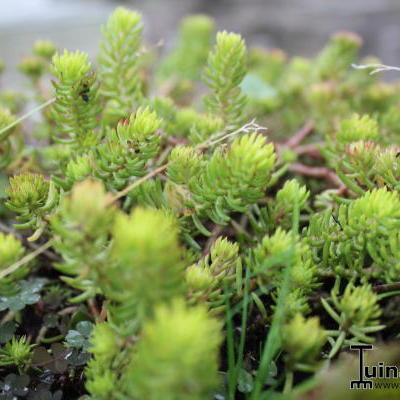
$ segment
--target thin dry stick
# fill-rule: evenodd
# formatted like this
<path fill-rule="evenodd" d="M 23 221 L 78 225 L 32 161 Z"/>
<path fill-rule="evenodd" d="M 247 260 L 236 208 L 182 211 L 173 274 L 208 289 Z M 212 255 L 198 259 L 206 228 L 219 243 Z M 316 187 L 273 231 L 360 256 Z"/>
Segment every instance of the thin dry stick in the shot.
<path fill-rule="evenodd" d="M 47 249 L 51 247 L 51 241 L 49 241 L 44 244 L 31 253 L 28 254 L 24 257 L 9 267 L 4 270 L 0 272 L 0 280 L 15 271 L 22 266 L 29 262 L 35 258 L 39 255 L 47 251 Z M 0 135 L 18 124 L 28 118 L 35 113 L 51 104 L 55 101 L 55 98 L 51 98 L 51 99 L 35 108 L 16 120 L 12 123 L 0 130 Z"/>
<path fill-rule="evenodd" d="M 55 101 L 55 98 L 51 98 L 46 102 L 38 106 L 22 116 L 16 120 L 12 123 L 0 130 L 0 135 L 1 135 L 5 132 L 18 124 L 28 118 L 35 113 L 51 104 Z"/>
<path fill-rule="evenodd" d="M 27 246 L 34 250 L 36 250 L 40 247 L 39 245 L 32 242 L 27 241 L 24 237 L 13 229 L 7 226 L 0 222 L 0 231 L 4 232 L 5 233 L 11 234 L 26 245 Z M 46 251 L 42 253 L 47 256 L 50 259 L 54 261 L 59 261 L 59 257 L 55 254 L 49 251 Z"/>
<path fill-rule="evenodd" d="M 381 72 L 388 71 L 400 71 L 400 67 L 390 66 L 382 64 L 372 64 L 362 65 L 352 64 L 351 66 L 355 69 L 371 69 L 370 74 L 371 75 Z"/>
<path fill-rule="evenodd" d="M 49 241 L 21 259 L 0 273 L 0 279 L 8 275 L 46 251 L 47 249 L 51 247 L 51 239 Z M 132 190 L 140 185 L 152 177 L 165 170 L 171 163 L 170 161 L 141 178 L 118 193 L 109 200 L 107 204 L 109 205 L 127 194 Z M 264 128 L 256 124 L 254 120 L 240 128 L 232 133 L 226 134 L 215 140 L 207 140 L 194 148 L 202 148 L 210 146 L 238 133 L 243 132 L 247 133 L 252 130 L 259 130 Z M 55 100 L 53 98 L 46 103 L 45 103 L 40 107 L 42 108 Z M 20 121 L 26 117 L 24 116 Z"/>
<path fill-rule="evenodd" d="M 109 205 L 113 203 L 120 198 L 128 194 L 130 191 L 139 186 L 146 181 L 164 170 L 170 165 L 170 162 L 168 162 L 139 179 L 130 185 L 129 185 L 124 189 L 116 194 L 115 196 L 111 197 L 109 201 L 108 200 L 107 205 Z"/>
<path fill-rule="evenodd" d="M 258 131 L 266 128 L 257 125 L 253 119 L 251 122 L 246 124 L 240 128 L 235 131 L 221 136 L 215 139 L 211 138 L 206 141 L 195 146 L 195 149 L 203 149 L 213 145 L 222 141 L 239 133 L 243 132 L 247 133 L 253 130 Z M 113 203 L 117 200 L 126 195 L 132 190 L 139 186 L 146 181 L 161 172 L 165 170 L 172 162 L 170 161 L 156 169 L 147 174 L 130 185 L 110 198 L 107 204 L 109 205 Z"/>
<path fill-rule="evenodd" d="M 0 272 L 0 279 L 1 279 L 12 273 L 22 266 L 26 264 L 35 258 L 39 255 L 45 252 L 46 250 L 50 248 L 52 244 L 50 239 L 49 241 L 44 244 L 36 249 L 36 250 L 28 254 L 24 257 L 9 267 L 4 270 Z"/>

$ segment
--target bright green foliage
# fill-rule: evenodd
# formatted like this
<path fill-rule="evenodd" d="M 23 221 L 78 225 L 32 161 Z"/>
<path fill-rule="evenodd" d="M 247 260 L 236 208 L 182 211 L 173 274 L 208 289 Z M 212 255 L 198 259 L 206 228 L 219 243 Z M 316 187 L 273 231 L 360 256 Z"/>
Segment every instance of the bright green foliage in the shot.
<path fill-rule="evenodd" d="M 283 231 L 280 227 L 272 236 L 265 236 L 259 244 L 254 249 L 248 263 L 256 278 L 258 286 L 264 291 L 268 291 L 271 288 L 279 288 L 282 278 L 283 271 L 288 262 L 292 264 L 290 285 L 291 285 L 293 298 L 287 303 L 290 313 L 300 311 L 305 312 L 309 310 L 306 301 L 306 295 L 312 293 L 317 285 L 317 267 L 314 263 L 312 256 L 311 248 L 302 239 L 297 239 L 293 253 L 291 252 L 292 240 L 292 233 Z"/>
<path fill-rule="evenodd" d="M 31 236 L 31 240 L 35 240 L 42 232 L 46 225 L 46 218 L 54 209 L 57 205 L 59 196 L 58 191 L 54 183 L 45 179 L 43 176 L 38 174 L 24 173 L 10 178 L 10 186 L 7 191 L 9 198 L 6 204 L 11 210 L 19 214 L 16 218 L 20 223 L 14 225 L 16 228 L 21 229 L 31 228 L 37 231 Z"/>
<path fill-rule="evenodd" d="M 161 306 L 156 309 L 154 319 L 146 322 L 143 328 L 143 333 L 127 367 L 122 382 L 122 388 L 126 394 L 126 398 L 146 398 L 150 400 L 208 400 L 218 385 L 217 370 L 218 372 L 217 350 L 221 342 L 220 323 L 210 318 L 204 308 L 187 308 L 182 301 L 175 301 L 171 307 Z"/>
<path fill-rule="evenodd" d="M 11 234 L 6 235 L 0 232 L 0 265 L 1 269 L 5 269 L 7 267 L 11 265 L 19 259 L 24 254 L 24 249 L 20 241 Z"/>
<path fill-rule="evenodd" d="M 384 185 L 390 189 L 398 191 L 398 178 L 399 174 L 398 170 L 397 147 L 392 145 L 385 146 L 386 137 L 379 133 L 379 127 L 377 121 L 366 115 L 362 117 L 356 116 L 342 121 L 338 132 L 336 135 L 337 142 L 329 139 L 329 144 L 324 153 L 329 162 L 336 170 L 341 180 L 353 191 L 358 195 L 364 194 L 369 189 L 373 189 L 376 185 L 380 186 Z"/>
<path fill-rule="evenodd" d="M 156 46 L 141 46 L 142 17 L 135 12 L 119 7 L 104 26 L 96 76 L 86 54 L 79 51 L 58 53 L 52 41 L 35 42 L 30 56 L 22 61 L 19 69 L 30 78 L 31 96 L 8 91 L 0 92 L 0 228 L 0 284 L 0 332 L 2 372 L 17 368 L 31 377 L 28 390 L 34 391 L 46 369 L 67 368 L 53 373 L 68 377 L 66 386 L 76 382 L 76 397 L 85 384 L 91 400 L 188 399 L 198 400 L 247 398 L 251 400 L 279 397 L 281 391 L 294 398 L 319 379 L 315 372 L 351 344 L 390 340 L 397 336 L 400 271 L 400 99 L 398 84 L 383 82 L 367 68 L 350 68 L 350 63 L 380 63 L 376 59 L 356 60 L 361 39 L 350 33 L 336 34 L 314 59 L 287 56 L 282 50 L 249 49 L 249 63 L 242 36 L 220 31 L 211 52 L 213 21 L 203 16 L 188 17 L 183 22 L 178 43 L 166 60 L 160 59 Z M 26 243 L 27 232 L 12 236 L 15 220 L 18 227 L 34 231 L 28 241 L 41 237 L 39 243 Z M 48 72 L 55 76 L 55 93 L 48 92 Z M 201 75 L 210 89 L 203 104 Z M 55 343 L 35 349 L 31 363 L 31 343 Z M 29 340 L 11 338 L 12 333 L 29 335 Z M 25 111 L 42 112 L 33 121 Z M 5 389 L 0 381 L 0 398 Z"/>
<path fill-rule="evenodd" d="M 14 235 L 10 234 L 7 235 L 0 232 L 0 273 L 12 265 L 20 259 L 25 253 L 25 249 L 22 244 Z M 12 273 L 0 279 L 0 293 L 12 292 L 14 288 L 14 283 L 19 280 L 23 278 L 28 274 L 29 270 L 29 265 L 27 264 Z"/>
<path fill-rule="evenodd" d="M 252 208 L 250 216 L 252 225 L 256 232 L 261 236 L 274 231 L 277 225 L 281 226 L 284 229 L 290 229 L 292 223 L 293 211 L 293 205 L 296 199 L 300 211 L 309 209 L 308 200 L 310 193 L 305 186 L 300 185 L 298 181 L 293 179 L 286 181 L 283 187 L 277 191 L 275 199 L 270 199 L 267 203 L 265 207 L 258 207 L 257 205 Z"/>
<path fill-rule="evenodd" d="M 101 83 L 101 94 L 106 101 L 106 122 L 110 123 L 114 123 L 123 117 L 127 117 L 133 111 L 134 107 L 141 98 L 141 81 L 138 70 L 139 62 L 141 35 L 143 27 L 140 14 L 126 9 L 120 6 L 109 18 L 106 25 L 102 29 L 104 39 L 101 43 L 101 50 L 99 56 L 99 68 Z"/>
<path fill-rule="evenodd" d="M 88 177 L 93 175 L 93 169 L 94 171 L 92 153 L 86 153 L 88 154 L 79 155 L 69 161 L 66 166 L 64 172 L 65 178 L 59 178 L 54 175 L 52 179 L 65 190 L 70 190 L 74 183 L 83 181 Z"/>
<path fill-rule="evenodd" d="M 335 339 L 329 338 L 332 348 L 329 357 L 333 357 L 341 347 L 346 344 L 367 343 L 374 342 L 374 338 L 370 338 L 369 334 L 382 330 L 384 326 L 379 324 L 379 318 L 381 311 L 377 303 L 378 299 L 376 294 L 372 292 L 370 284 L 356 287 L 350 282 L 346 287 L 342 297 L 338 299 L 338 285 L 335 286 L 331 293 L 330 302 L 324 299 L 321 299 L 322 304 L 326 310 L 338 325 L 338 329 L 334 331 L 328 331 L 327 334 L 335 337 Z"/>
<path fill-rule="evenodd" d="M 196 264 L 191 266 L 186 269 L 186 280 L 189 292 L 189 303 L 195 303 L 206 302 L 213 314 L 217 314 L 224 310 L 227 299 L 238 295 L 241 288 L 236 287 L 235 281 L 241 274 L 239 251 L 239 245 L 230 242 L 224 238 L 218 238 L 211 248 L 210 253 Z"/>
<path fill-rule="evenodd" d="M 377 121 L 373 119 L 367 115 L 362 116 L 362 117 L 357 114 L 356 113 L 353 117 L 342 121 L 340 125 L 339 131 L 337 133 L 336 138 L 339 143 L 344 145 L 362 140 L 366 141 L 371 140 L 377 140 L 379 136 L 379 132 L 378 125 Z"/>
<path fill-rule="evenodd" d="M 346 276 L 359 276 L 365 280 L 371 275 L 379 276 L 388 281 L 397 279 L 400 267 L 397 260 L 400 245 L 398 231 L 400 224 L 400 198 L 398 192 L 390 192 L 385 188 L 372 190 L 348 205 L 341 205 L 336 221 L 329 211 L 322 215 L 317 215 L 311 219 L 308 233 L 310 245 L 318 249 L 318 259 L 323 267 L 330 266 L 336 273 Z M 378 268 L 371 270 L 366 269 L 367 256 L 372 258 Z M 344 268 L 349 265 L 350 269 Z"/>
<path fill-rule="evenodd" d="M 58 263 L 54 266 L 65 274 L 73 276 L 62 278 L 72 286 L 85 291 L 83 297 L 91 297 L 100 289 L 93 285 L 93 280 L 97 278 L 97 272 L 108 263 L 107 253 L 108 237 L 114 217 L 114 207 L 107 207 L 110 197 L 105 193 L 104 186 L 99 182 L 88 180 L 74 186 L 70 195 L 63 198 L 58 211 L 51 219 L 51 227 L 56 236 L 54 245 L 55 250 L 61 254 L 64 259 L 63 263 Z"/>
<path fill-rule="evenodd" d="M 167 171 L 168 178 L 177 185 L 190 185 L 192 180 L 198 178 L 201 173 L 205 163 L 201 154 L 191 147 L 185 146 L 177 146 L 172 151 L 169 158 L 170 164 Z"/>
<path fill-rule="evenodd" d="M 21 72 L 29 77 L 34 81 L 36 81 L 45 73 L 46 69 L 46 64 L 43 59 L 37 56 L 30 56 L 25 58 L 20 62 L 19 67 L 20 72 Z"/>
<path fill-rule="evenodd" d="M 86 375 L 87 379 L 86 384 L 86 389 L 91 393 L 94 398 L 99 399 L 111 399 L 112 393 L 115 393 L 118 384 L 117 379 L 116 372 L 112 369 L 110 364 L 106 364 L 102 361 L 98 361 L 97 359 L 91 359 L 88 363 L 86 370 Z"/>
<path fill-rule="evenodd" d="M 332 77 L 341 77 L 354 60 L 361 45 L 362 41 L 357 35 L 351 32 L 340 32 L 332 37 L 330 41 L 322 51 L 316 61 L 314 68 L 314 73 L 321 79 L 332 79 Z"/>
<path fill-rule="evenodd" d="M 276 158 L 273 145 L 266 143 L 266 138 L 258 134 L 248 134 L 234 140 L 227 150 L 217 150 L 205 167 L 204 172 L 201 176 L 199 182 L 191 187 L 198 212 L 202 215 L 206 215 L 218 224 L 225 224 L 230 220 L 229 213 L 233 211 L 245 212 L 249 204 L 255 203 L 262 198 L 265 191 L 271 180 L 271 174 Z"/>
<path fill-rule="evenodd" d="M 224 32 L 217 33 L 216 46 L 208 58 L 208 63 L 204 77 L 205 81 L 212 91 L 205 99 L 206 106 L 212 112 L 223 119 L 226 125 L 226 130 L 232 130 L 240 126 L 243 119 L 243 109 L 246 99 L 239 86 L 245 76 L 246 70 L 246 48 L 243 39 L 239 34 Z"/>
<path fill-rule="evenodd" d="M 223 128 L 223 121 L 221 118 L 208 114 L 203 115 L 199 115 L 196 121 L 194 121 L 190 130 L 190 139 L 191 143 L 196 144 L 204 143 L 214 135 L 221 131 Z"/>
<path fill-rule="evenodd" d="M 90 351 L 94 356 L 87 365 L 86 372 L 87 379 L 86 386 L 87 390 L 95 397 L 101 399 L 110 399 L 112 395 L 116 391 L 117 379 L 117 373 L 111 369 L 112 364 L 118 356 L 122 343 L 114 329 L 108 323 L 98 323 L 95 327 L 90 340 Z"/>
<path fill-rule="evenodd" d="M 155 306 L 161 303 L 166 303 L 184 292 L 184 266 L 182 258 L 183 254 L 178 241 L 178 231 L 175 220 L 169 215 L 162 211 L 148 209 L 136 208 L 130 216 L 123 214 L 118 215 L 112 230 L 113 238 L 111 253 L 111 265 L 97 271 L 99 278 L 98 284 L 106 296 L 115 303 L 115 308 L 111 312 L 112 321 L 122 329 L 125 325 L 128 330 L 133 329 L 146 317 L 152 314 Z M 154 236 L 154 232 L 158 232 L 159 238 Z M 152 286 L 148 286 L 147 282 L 152 282 Z"/>
<path fill-rule="evenodd" d="M 52 117 L 57 124 L 60 135 L 53 136 L 55 140 L 61 143 L 70 143 L 79 144 L 79 150 L 96 142 L 95 129 L 97 126 L 97 116 L 100 110 L 98 99 L 98 85 L 95 74 L 91 70 L 91 65 L 88 58 L 88 55 L 79 51 L 73 53 L 66 50 L 61 54 L 54 54 L 52 62 L 51 71 L 58 81 L 53 83 L 55 90 L 56 103 L 53 106 Z"/>
<path fill-rule="evenodd" d="M 32 350 L 35 345 L 28 342 L 25 336 L 23 336 L 18 339 L 14 336 L 10 341 L 5 344 L 3 348 L 0 348 L 0 366 L 4 366 L 15 365 L 19 371 L 23 371 L 27 368 L 32 356 Z"/>
<path fill-rule="evenodd" d="M 254 73 L 261 76 L 265 81 L 270 83 L 277 82 L 280 77 L 281 77 L 284 70 L 284 64 L 287 60 L 287 56 L 283 50 L 277 49 L 265 49 L 261 47 L 254 47 L 249 50 L 249 67 L 252 71 Z"/>
<path fill-rule="evenodd" d="M 298 370 L 309 371 L 315 369 L 318 365 L 318 359 L 320 358 L 321 350 L 326 341 L 326 335 L 320 324 L 319 319 L 316 317 L 306 319 L 302 314 L 298 313 L 283 327 L 282 335 L 283 341 L 283 349 L 287 352 L 286 361 L 287 367 L 291 370 Z"/>
<path fill-rule="evenodd" d="M 161 122 L 155 113 L 148 108 L 139 108 L 136 113 L 118 123 L 116 130 L 110 130 L 107 134 L 104 143 L 98 146 L 96 154 L 96 158 L 97 170 L 96 175 L 104 181 L 109 188 L 117 190 L 122 189 L 138 177 L 145 175 L 146 171 L 146 165 L 149 160 L 156 156 L 159 150 L 160 136 L 158 132 Z"/>
<path fill-rule="evenodd" d="M 206 62 L 209 51 L 213 40 L 214 22 L 208 16 L 202 15 L 194 15 L 184 18 L 181 24 L 177 46 L 165 59 L 160 68 L 159 75 L 164 79 L 168 78 L 173 79 L 182 80 L 182 78 L 190 80 L 197 80 L 200 76 L 201 70 Z"/>
<path fill-rule="evenodd" d="M 35 55 L 47 60 L 50 61 L 57 50 L 55 44 L 50 40 L 37 40 L 34 44 L 32 50 L 34 54 Z"/>

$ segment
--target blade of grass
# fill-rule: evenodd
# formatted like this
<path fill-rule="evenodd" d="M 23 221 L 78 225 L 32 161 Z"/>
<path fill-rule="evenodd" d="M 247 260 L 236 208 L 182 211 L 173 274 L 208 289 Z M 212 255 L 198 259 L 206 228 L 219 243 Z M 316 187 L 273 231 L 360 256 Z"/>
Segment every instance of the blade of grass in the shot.
<path fill-rule="evenodd" d="M 227 375 L 228 379 L 228 400 L 234 400 L 235 391 L 236 389 L 235 374 L 235 360 L 234 337 L 234 331 L 232 317 L 233 319 L 232 311 L 230 305 L 229 297 L 225 287 L 224 291 L 225 295 L 226 311 L 227 337 L 227 347 L 228 367 L 228 371 Z"/>
<path fill-rule="evenodd" d="M 32 115 L 46 107 L 51 104 L 55 101 L 55 98 L 51 98 L 46 102 L 39 105 L 16 120 L 10 124 L 0 130 L 0 136 L 5 132 L 23 121 L 28 118 Z"/>
<path fill-rule="evenodd" d="M 249 290 L 250 270 L 246 268 L 246 273 L 244 283 L 243 299 L 241 303 L 242 308 L 242 312 L 241 331 L 238 349 L 237 354 L 237 359 L 235 367 L 228 363 L 229 367 L 228 374 L 228 400 L 235 400 L 236 390 L 238 385 L 238 381 L 239 373 L 243 365 L 243 360 L 245 343 L 246 335 L 247 321 L 249 300 Z M 232 338 L 228 340 L 228 347 L 230 342 L 234 347 L 233 326 L 231 330 Z M 230 319 L 231 321 L 233 316 L 231 308 L 229 309 L 230 315 Z M 234 351 L 230 352 L 234 355 Z M 229 356 L 229 350 L 228 352 L 228 358 Z"/>
<path fill-rule="evenodd" d="M 290 288 L 290 279 L 293 261 L 292 263 L 293 257 L 287 263 L 284 271 L 277 304 L 270 329 L 264 347 L 258 371 L 256 377 L 253 391 L 250 400 L 259 400 L 264 383 L 270 371 L 271 364 L 280 347 L 281 341 L 281 337 L 280 332 L 285 312 L 285 304 Z M 295 198 L 293 206 L 292 233 L 291 253 L 294 254 L 296 242 L 296 237 L 299 227 L 299 208 L 298 199 Z"/>

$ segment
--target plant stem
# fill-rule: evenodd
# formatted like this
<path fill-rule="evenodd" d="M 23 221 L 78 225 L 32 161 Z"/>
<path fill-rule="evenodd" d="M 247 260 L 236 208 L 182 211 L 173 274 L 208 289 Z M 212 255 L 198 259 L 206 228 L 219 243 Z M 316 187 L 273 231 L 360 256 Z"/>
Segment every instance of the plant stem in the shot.
<path fill-rule="evenodd" d="M 286 372 L 285 382 L 283 390 L 283 394 L 288 394 L 291 392 L 293 385 L 293 378 L 294 376 L 293 371 L 290 370 Z"/>
<path fill-rule="evenodd" d="M 335 343 L 335 344 L 331 350 L 331 351 L 328 356 L 329 359 L 332 359 L 338 352 L 341 348 L 343 344 L 346 337 L 346 332 L 342 331 Z"/>

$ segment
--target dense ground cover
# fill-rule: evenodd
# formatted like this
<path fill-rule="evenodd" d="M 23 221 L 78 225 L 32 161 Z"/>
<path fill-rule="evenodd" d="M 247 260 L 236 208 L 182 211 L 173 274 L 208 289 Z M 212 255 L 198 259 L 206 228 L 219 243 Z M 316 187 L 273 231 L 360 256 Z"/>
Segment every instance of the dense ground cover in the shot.
<path fill-rule="evenodd" d="M 79 51 L 59 51 L 51 41 L 35 41 L 31 55 L 21 60 L 20 69 L 31 86 L 25 95 L 3 89 L 0 94 L 0 377 L 0 399 L 179 399 L 359 398 L 397 398 L 397 388 L 348 392 L 350 379 L 357 379 L 357 360 L 347 352 L 350 345 L 377 343 L 369 362 L 398 363 L 400 219 L 400 100 L 398 84 L 381 82 L 372 67 L 353 68 L 362 39 L 349 32 L 337 33 L 313 60 L 287 56 L 282 50 L 248 49 L 239 33 L 214 32 L 213 21 L 202 15 L 183 20 L 178 41 L 170 53 L 160 57 L 159 45 L 143 44 L 141 15 L 119 7 L 103 27 L 103 38 L 96 61 Z M 361 64 L 378 64 L 372 57 Z"/>

